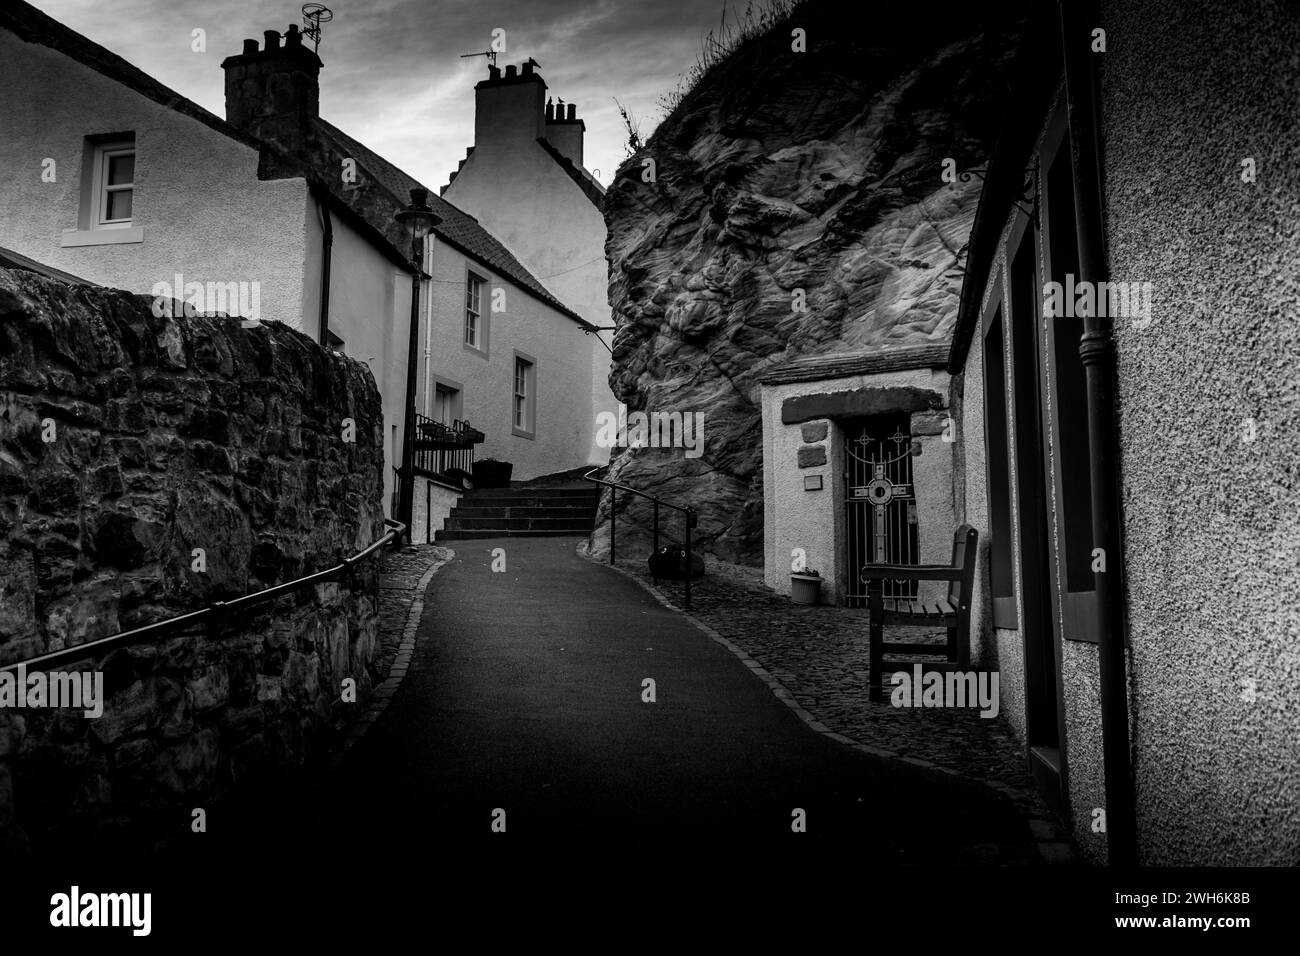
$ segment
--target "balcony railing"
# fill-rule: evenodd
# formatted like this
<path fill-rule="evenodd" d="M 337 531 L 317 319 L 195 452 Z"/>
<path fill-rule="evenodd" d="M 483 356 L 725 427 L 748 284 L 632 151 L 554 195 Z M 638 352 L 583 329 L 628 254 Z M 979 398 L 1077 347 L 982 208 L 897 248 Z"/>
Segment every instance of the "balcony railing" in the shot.
<path fill-rule="evenodd" d="M 457 420 L 449 425 L 416 413 L 416 431 L 413 446 L 413 467 L 417 474 L 443 480 L 459 486 L 472 475 L 474 460 L 475 446 L 485 440 L 484 433 L 471 427 L 467 421 Z"/>

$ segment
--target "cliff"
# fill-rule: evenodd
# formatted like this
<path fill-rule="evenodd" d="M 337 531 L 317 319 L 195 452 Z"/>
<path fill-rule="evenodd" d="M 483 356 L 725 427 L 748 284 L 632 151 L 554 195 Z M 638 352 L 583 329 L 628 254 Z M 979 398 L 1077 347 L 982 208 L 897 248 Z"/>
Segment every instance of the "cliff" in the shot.
<path fill-rule="evenodd" d="M 615 450 L 609 475 L 634 487 L 694 505 L 700 512 L 698 542 L 720 557 L 749 564 L 762 560 L 761 428 L 757 382 L 768 367 L 793 358 L 849 350 L 946 343 L 954 320 L 980 179 L 942 175 L 948 157 L 958 173 L 984 166 L 1016 30 L 1004 21 L 975 21 L 971 13 L 927 5 L 923 23 L 911 12 L 874 13 L 857 26 L 833 4 L 811 0 L 764 34 L 745 42 L 710 70 L 621 169 L 605 198 L 611 302 L 616 322 L 611 387 L 628 409 L 704 414 L 704 455 L 652 448 Z M 644 503 L 620 500 L 619 539 L 648 526 Z M 607 548 L 608 499 L 592 544 L 597 554 Z M 806 53 L 793 50 L 796 28 L 806 35 Z"/>

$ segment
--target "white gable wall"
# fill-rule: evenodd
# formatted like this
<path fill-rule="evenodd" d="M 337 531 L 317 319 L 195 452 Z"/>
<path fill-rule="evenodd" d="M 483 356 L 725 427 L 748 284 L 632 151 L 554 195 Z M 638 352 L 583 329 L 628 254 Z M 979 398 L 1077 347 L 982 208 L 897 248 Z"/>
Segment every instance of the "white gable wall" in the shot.
<path fill-rule="evenodd" d="M 172 283 L 177 272 L 188 282 L 259 282 L 260 316 L 303 328 L 308 193 L 304 180 L 258 181 L 258 152 L 187 115 L 168 108 L 58 52 L 0 30 L 0 168 L 7 172 L 0 184 L 0 245 L 89 281 L 148 294 L 158 281 Z M 61 244 L 64 231 L 77 228 L 81 202 L 83 154 L 87 136 L 133 131 L 137 150 L 132 224 L 143 229 L 142 242 L 66 247 Z M 56 181 L 42 182 L 42 162 L 53 158 Z"/>

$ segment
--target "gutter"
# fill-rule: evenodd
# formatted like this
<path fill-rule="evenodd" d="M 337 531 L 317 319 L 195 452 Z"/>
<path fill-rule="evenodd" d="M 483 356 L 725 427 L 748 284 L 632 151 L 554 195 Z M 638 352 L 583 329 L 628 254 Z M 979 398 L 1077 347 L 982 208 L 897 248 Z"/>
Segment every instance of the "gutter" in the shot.
<path fill-rule="evenodd" d="M 318 340 L 321 345 L 328 346 L 329 320 L 329 300 L 333 237 L 332 220 L 327 200 L 320 195 L 316 195 L 316 207 L 323 226 L 322 243 L 322 268 L 320 298 L 319 331 Z"/>
<path fill-rule="evenodd" d="M 1106 570 L 1093 574 L 1102 629 L 1098 636 L 1103 760 L 1105 779 L 1106 825 L 1109 866 L 1132 867 L 1138 864 L 1135 798 L 1130 749 L 1126 663 L 1127 625 L 1123 601 L 1124 567 L 1120 522 L 1118 452 L 1114 388 L 1115 359 L 1111 318 L 1087 316 L 1079 349 L 1086 376 L 1093 542 L 1104 550 Z M 1090 50 L 1091 28 L 1102 20 L 1096 0 L 1089 1 L 1081 16 L 1067 9 L 1066 0 L 1059 0 L 1062 53 L 1064 58 L 1069 131 L 1073 156 L 1080 271 L 1082 280 L 1097 283 L 1107 279 L 1104 221 L 1104 198 L 1100 157 L 1098 99 L 1099 83 L 1094 55 Z"/>

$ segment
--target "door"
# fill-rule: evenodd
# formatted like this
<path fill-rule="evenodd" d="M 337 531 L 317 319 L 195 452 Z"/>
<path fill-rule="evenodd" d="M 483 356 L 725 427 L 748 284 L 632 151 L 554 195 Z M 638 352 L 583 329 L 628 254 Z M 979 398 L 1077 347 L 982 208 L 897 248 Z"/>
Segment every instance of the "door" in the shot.
<path fill-rule="evenodd" d="M 843 426 L 845 438 L 845 537 L 847 549 L 846 606 L 867 608 L 867 591 L 858 571 L 866 563 L 916 564 L 918 552 L 917 514 L 912 471 L 912 441 L 910 433 L 910 416 L 905 413 L 847 420 Z M 919 581 L 886 580 L 883 587 L 884 598 L 917 598 Z"/>

